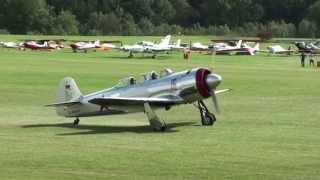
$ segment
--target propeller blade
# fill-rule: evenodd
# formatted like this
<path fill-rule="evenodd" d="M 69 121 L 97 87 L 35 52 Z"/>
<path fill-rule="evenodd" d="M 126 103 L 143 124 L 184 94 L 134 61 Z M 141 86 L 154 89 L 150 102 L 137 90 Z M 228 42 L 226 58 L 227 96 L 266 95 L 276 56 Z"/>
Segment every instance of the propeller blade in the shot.
<path fill-rule="evenodd" d="M 217 97 L 215 91 L 213 90 L 212 89 L 211 94 L 213 103 L 215 111 L 219 114 L 220 114 L 220 110 Z"/>

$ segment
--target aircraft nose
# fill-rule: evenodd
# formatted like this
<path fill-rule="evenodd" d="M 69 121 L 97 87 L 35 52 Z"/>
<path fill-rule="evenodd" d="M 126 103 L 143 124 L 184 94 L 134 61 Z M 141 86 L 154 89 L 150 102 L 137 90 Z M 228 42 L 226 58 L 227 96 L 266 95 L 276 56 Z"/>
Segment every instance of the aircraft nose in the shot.
<path fill-rule="evenodd" d="M 210 89 L 214 89 L 221 83 L 222 79 L 222 77 L 220 75 L 216 74 L 209 74 L 206 79 L 206 83 L 207 85 Z"/>

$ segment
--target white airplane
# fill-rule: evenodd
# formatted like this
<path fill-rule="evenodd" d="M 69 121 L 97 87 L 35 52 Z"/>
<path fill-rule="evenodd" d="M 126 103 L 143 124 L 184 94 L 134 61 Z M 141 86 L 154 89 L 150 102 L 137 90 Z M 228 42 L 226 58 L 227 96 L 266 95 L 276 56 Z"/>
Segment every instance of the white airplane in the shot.
<path fill-rule="evenodd" d="M 242 40 L 239 40 L 236 44 L 235 46 L 232 46 L 227 43 L 217 43 L 213 44 L 213 47 L 216 52 L 222 51 L 220 52 L 233 50 L 237 49 L 240 49 L 242 44 Z"/>
<path fill-rule="evenodd" d="M 284 49 L 282 46 L 278 45 L 275 45 L 267 47 L 269 53 L 272 54 L 286 54 L 290 55 L 290 54 L 295 52 L 295 50 L 288 49 Z"/>
<path fill-rule="evenodd" d="M 151 58 L 155 58 L 158 53 L 163 52 L 167 52 L 171 50 L 171 49 L 169 46 L 170 41 L 171 39 L 171 35 L 168 35 L 164 38 L 163 38 L 159 44 L 151 43 L 153 42 L 143 41 L 138 43 L 134 45 L 124 45 L 119 48 L 121 50 L 127 52 L 129 52 L 129 57 L 131 58 L 136 53 L 146 53 L 153 54 Z"/>
<path fill-rule="evenodd" d="M 164 131 L 167 124 L 156 115 L 155 110 L 162 109 L 167 111 L 176 106 L 186 104 L 192 104 L 200 111 L 201 121 L 203 126 L 212 126 L 216 120 L 215 115 L 208 110 L 203 100 L 211 97 L 216 112 L 219 113 L 219 108 L 216 94 L 222 93 L 229 90 L 217 90 L 218 85 L 222 82 L 222 77 L 212 72 L 205 68 L 196 68 L 176 73 L 169 69 L 165 69 L 160 74 L 159 78 L 155 71 L 143 76 L 145 81 L 138 82 L 132 77 L 122 80 L 120 84 L 116 86 L 86 95 L 82 95 L 78 87 L 73 79 L 68 77 L 61 80 L 56 96 L 56 103 L 49 105 L 56 108 L 57 115 L 72 118 L 76 118 L 74 121 L 74 127 L 79 124 L 79 117 L 84 117 L 110 115 L 144 112 L 148 117 L 151 128 L 157 131 Z"/>
<path fill-rule="evenodd" d="M 0 46 L 6 48 L 17 48 L 21 47 L 22 44 L 17 43 L 13 42 L 0 42 Z"/>
<path fill-rule="evenodd" d="M 256 43 L 254 47 L 252 47 L 245 43 L 242 43 L 242 41 L 239 41 L 237 45 L 238 46 L 236 46 L 232 48 L 227 49 L 215 50 L 215 53 L 218 54 L 228 54 L 245 55 L 254 55 L 258 52 L 260 51 L 260 47 L 259 43 Z M 239 45 L 240 43 L 240 47 Z"/>
<path fill-rule="evenodd" d="M 197 42 L 196 43 L 192 43 L 190 49 L 190 50 L 195 51 L 208 51 L 209 50 L 209 46 L 205 45 L 201 44 L 203 43 Z"/>

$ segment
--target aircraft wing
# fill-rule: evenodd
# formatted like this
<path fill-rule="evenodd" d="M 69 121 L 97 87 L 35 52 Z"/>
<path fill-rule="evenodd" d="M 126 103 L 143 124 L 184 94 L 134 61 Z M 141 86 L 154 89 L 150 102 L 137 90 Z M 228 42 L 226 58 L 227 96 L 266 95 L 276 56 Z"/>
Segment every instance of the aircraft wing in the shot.
<path fill-rule="evenodd" d="M 103 106 L 123 106 L 138 105 L 142 105 L 147 102 L 148 103 L 151 105 L 162 106 L 179 104 L 183 104 L 184 102 L 185 101 L 181 98 L 176 96 L 167 96 L 165 97 L 149 97 L 151 98 L 143 97 L 113 97 L 95 98 L 89 101 L 89 102 L 95 104 Z"/>

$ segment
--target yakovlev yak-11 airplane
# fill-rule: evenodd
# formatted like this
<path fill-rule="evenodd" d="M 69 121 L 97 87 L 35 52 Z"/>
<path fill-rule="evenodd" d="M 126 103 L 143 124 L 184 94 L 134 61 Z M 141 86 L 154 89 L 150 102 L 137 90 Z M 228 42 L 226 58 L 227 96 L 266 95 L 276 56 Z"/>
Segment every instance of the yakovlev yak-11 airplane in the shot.
<path fill-rule="evenodd" d="M 69 77 L 65 78 L 61 81 L 57 92 L 56 103 L 47 106 L 54 106 L 58 115 L 66 117 L 75 117 L 74 126 L 78 126 L 81 117 L 122 114 L 141 112 L 145 112 L 149 120 L 151 128 L 156 131 L 164 131 L 167 124 L 156 115 L 155 110 L 160 109 L 170 110 L 173 106 L 185 104 L 193 104 L 200 110 L 201 121 L 203 126 L 212 126 L 216 120 L 215 115 L 208 110 L 203 100 L 211 96 L 216 112 L 219 113 L 219 108 L 216 94 L 222 93 L 229 90 L 217 90 L 218 85 L 221 83 L 222 79 L 218 74 L 211 73 L 208 69 L 202 68 L 195 69 L 174 73 L 171 69 L 166 69 L 160 73 L 160 78 L 154 71 L 145 75 L 143 82 L 137 83 L 133 77 L 120 81 L 120 85 L 90 94 L 86 95 L 82 95 L 78 87 L 73 79 Z"/>

